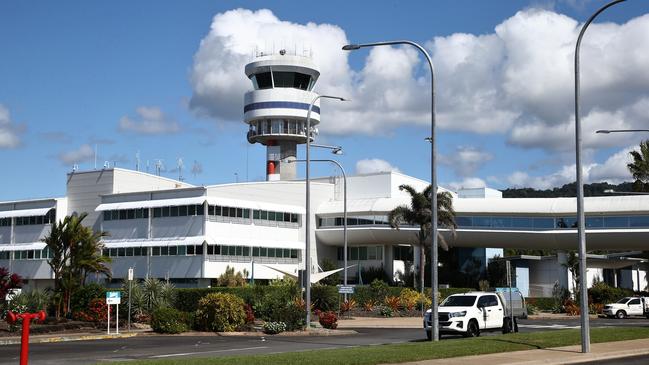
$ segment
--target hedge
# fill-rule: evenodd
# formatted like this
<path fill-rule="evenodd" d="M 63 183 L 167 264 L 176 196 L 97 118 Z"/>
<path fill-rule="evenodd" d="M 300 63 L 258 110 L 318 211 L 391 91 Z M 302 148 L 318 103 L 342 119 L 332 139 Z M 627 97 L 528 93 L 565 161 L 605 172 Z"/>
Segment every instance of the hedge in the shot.
<path fill-rule="evenodd" d="M 541 311 L 553 311 L 555 308 L 555 299 L 551 297 L 538 297 L 536 298 L 526 298 L 526 300 L 527 304 L 532 305 L 536 307 Z"/>

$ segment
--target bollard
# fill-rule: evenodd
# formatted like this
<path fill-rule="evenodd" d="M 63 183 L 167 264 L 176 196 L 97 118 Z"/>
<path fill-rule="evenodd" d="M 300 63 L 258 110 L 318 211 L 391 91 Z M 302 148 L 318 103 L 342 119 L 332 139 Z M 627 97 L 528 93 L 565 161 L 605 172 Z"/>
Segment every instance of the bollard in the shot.
<path fill-rule="evenodd" d="M 20 365 L 28 365 L 29 341 L 29 328 L 31 320 L 33 319 L 43 322 L 46 316 L 45 311 L 41 311 L 37 313 L 19 313 L 17 314 L 9 311 L 6 318 L 7 322 L 11 324 L 15 323 L 20 319 L 22 319 L 21 349 L 20 356 Z"/>

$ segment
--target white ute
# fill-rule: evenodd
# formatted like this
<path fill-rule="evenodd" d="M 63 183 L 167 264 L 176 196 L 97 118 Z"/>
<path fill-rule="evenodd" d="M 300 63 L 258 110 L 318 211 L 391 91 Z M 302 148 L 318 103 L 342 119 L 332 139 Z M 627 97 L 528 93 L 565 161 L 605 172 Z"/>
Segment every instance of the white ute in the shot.
<path fill-rule="evenodd" d="M 614 303 L 604 305 L 603 313 L 608 317 L 615 317 L 621 319 L 631 316 L 647 316 L 649 319 L 649 298 L 643 297 L 625 297 Z"/>
<path fill-rule="evenodd" d="M 524 317 L 525 311 L 524 300 L 517 290 L 512 298 L 514 319 L 513 324 L 510 315 L 510 309 L 507 304 L 508 292 L 470 292 L 448 296 L 440 305 L 438 310 L 440 334 L 458 334 L 467 337 L 478 337 L 481 331 L 500 330 L 505 334 L 517 330 L 517 323 L 516 318 Z M 425 314 L 423 323 L 426 334 L 429 340 L 432 338 L 432 329 L 431 310 L 429 309 Z"/>

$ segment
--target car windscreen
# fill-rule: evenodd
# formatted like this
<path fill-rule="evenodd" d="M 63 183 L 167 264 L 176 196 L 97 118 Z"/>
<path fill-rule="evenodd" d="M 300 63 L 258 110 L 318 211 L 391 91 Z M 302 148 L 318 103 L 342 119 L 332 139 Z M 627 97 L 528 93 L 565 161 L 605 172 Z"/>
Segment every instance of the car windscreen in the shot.
<path fill-rule="evenodd" d="M 469 307 L 473 306 L 476 300 L 476 296 L 468 295 L 465 295 L 461 296 L 450 296 L 443 301 L 441 305 L 442 306 L 452 306 L 465 307 Z"/>
<path fill-rule="evenodd" d="M 628 302 L 630 298 L 628 297 L 624 297 L 626 298 L 623 298 L 616 302 L 616 303 L 621 304 L 626 304 L 627 300 Z"/>

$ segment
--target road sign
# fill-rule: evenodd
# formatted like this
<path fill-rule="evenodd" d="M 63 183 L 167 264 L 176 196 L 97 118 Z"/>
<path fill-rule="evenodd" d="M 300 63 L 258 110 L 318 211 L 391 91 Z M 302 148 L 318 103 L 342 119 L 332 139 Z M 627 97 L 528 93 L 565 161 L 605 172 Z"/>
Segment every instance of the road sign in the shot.
<path fill-rule="evenodd" d="M 128 271 L 128 281 L 132 281 L 133 279 L 133 268 L 129 268 Z"/>
<path fill-rule="evenodd" d="M 353 294 L 354 292 L 354 286 L 349 285 L 345 286 L 346 285 L 342 285 L 338 286 L 338 293 L 341 294 Z"/>
<path fill-rule="evenodd" d="M 117 291 L 108 291 L 110 292 L 106 292 L 106 303 L 109 305 L 116 305 L 121 304 L 121 292 Z"/>

